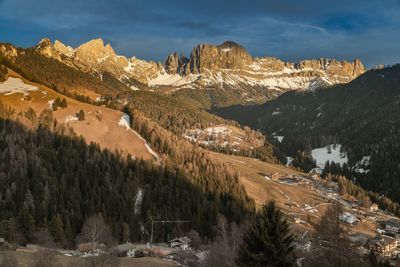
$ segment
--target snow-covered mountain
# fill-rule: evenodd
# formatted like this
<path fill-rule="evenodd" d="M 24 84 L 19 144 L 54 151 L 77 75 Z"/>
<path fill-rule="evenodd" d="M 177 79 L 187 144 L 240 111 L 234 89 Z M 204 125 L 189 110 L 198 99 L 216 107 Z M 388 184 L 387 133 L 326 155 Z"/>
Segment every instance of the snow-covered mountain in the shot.
<path fill-rule="evenodd" d="M 53 44 L 47 39 L 43 39 L 35 48 L 42 54 L 56 59 L 87 72 L 98 73 L 100 80 L 103 72 L 109 72 L 134 90 L 143 89 L 153 89 L 166 88 L 176 90 L 185 88 L 198 89 L 226 89 L 238 91 L 245 100 L 252 101 L 258 97 L 263 98 L 266 94 L 277 95 L 290 90 L 309 90 L 334 84 L 348 82 L 364 72 L 364 65 L 357 59 L 352 62 L 340 61 L 329 59 L 306 60 L 295 63 L 285 62 L 273 57 L 254 58 L 247 52 L 245 48 L 233 42 L 227 41 L 220 45 L 201 44 L 194 48 L 189 58 L 182 54 L 174 53 L 167 56 L 164 64 L 117 55 L 110 44 L 104 45 L 103 40 L 99 39 L 92 40 L 74 49 L 57 41 Z"/>

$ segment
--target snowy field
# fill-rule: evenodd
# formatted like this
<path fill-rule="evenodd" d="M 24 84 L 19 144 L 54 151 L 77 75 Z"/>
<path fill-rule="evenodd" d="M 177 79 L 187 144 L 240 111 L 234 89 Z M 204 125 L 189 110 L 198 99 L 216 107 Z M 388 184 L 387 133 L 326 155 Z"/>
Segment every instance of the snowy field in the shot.
<path fill-rule="evenodd" d="M 9 77 L 5 82 L 1 83 L 0 84 L 0 94 L 11 95 L 15 93 L 21 93 L 25 95 L 29 95 L 29 91 L 38 91 L 39 89 L 38 87 L 34 86 L 24 83 L 21 79 L 17 78 L 15 78 Z"/>
<path fill-rule="evenodd" d="M 335 146 L 332 144 L 328 146 L 321 148 L 316 148 L 312 150 L 312 156 L 316 161 L 317 166 L 324 169 L 326 161 L 332 161 L 336 163 L 340 163 L 341 165 L 348 162 L 348 159 L 346 153 L 341 153 L 340 151 L 341 147 L 340 143 Z M 330 154 L 329 151 L 329 146 L 330 148 Z"/>

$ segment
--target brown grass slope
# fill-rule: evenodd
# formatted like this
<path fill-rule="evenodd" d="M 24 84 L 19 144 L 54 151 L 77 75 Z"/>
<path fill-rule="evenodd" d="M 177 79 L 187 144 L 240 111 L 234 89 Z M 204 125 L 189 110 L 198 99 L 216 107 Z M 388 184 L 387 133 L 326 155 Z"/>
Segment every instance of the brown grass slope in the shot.
<path fill-rule="evenodd" d="M 65 123 L 72 127 L 77 134 L 83 136 L 87 142 L 94 142 L 99 144 L 102 148 L 106 148 L 113 151 L 117 150 L 126 155 L 130 154 L 136 157 L 146 159 L 153 159 L 145 145 L 145 141 L 132 131 L 128 130 L 118 124 L 123 113 L 112 109 L 86 104 L 60 94 L 49 88 L 39 84 L 28 81 L 10 69 L 7 76 L 22 79 L 25 83 L 37 86 L 40 90 L 29 93 L 29 99 L 24 98 L 21 93 L 17 93 L 9 95 L 0 94 L 0 101 L 16 110 L 16 112 L 23 112 L 31 108 L 39 115 L 44 109 L 49 108 L 48 102 L 57 98 L 65 98 L 67 102 L 67 108 L 54 111 L 53 114 L 59 123 Z M 74 116 L 82 109 L 85 114 L 85 121 L 67 121 L 67 116 Z"/>

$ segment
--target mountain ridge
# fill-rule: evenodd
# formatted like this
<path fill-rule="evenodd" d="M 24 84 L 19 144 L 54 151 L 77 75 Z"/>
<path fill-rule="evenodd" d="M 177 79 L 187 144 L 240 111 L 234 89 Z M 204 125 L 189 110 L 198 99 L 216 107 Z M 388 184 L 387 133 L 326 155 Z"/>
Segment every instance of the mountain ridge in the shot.
<path fill-rule="evenodd" d="M 133 57 L 129 58 L 116 54 L 110 44 L 104 44 L 103 40 L 98 38 L 85 43 L 74 49 L 57 40 L 53 43 L 48 39 L 44 39 L 35 47 L 39 52 L 48 57 L 54 58 L 66 64 L 87 72 L 98 73 L 100 80 L 102 72 L 108 72 L 125 84 L 133 90 L 146 89 L 152 90 L 170 88 L 175 90 L 184 89 L 208 89 L 237 91 L 240 96 L 247 102 L 262 102 L 269 98 L 277 96 L 284 92 L 292 90 L 299 90 L 304 91 L 350 81 L 366 71 L 360 59 L 349 62 L 323 58 L 311 60 L 303 60 L 295 63 L 287 62 L 271 57 L 253 58 L 244 47 L 232 41 L 227 41 L 220 45 L 200 44 L 193 49 L 188 58 L 183 53 L 179 56 L 177 52 L 168 55 L 163 63 L 143 60 Z"/>

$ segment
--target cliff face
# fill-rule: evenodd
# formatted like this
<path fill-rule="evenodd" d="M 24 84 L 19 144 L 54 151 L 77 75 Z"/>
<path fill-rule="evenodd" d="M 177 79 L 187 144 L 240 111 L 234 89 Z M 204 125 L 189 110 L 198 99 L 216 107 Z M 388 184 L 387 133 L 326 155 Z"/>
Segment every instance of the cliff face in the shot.
<path fill-rule="evenodd" d="M 165 71 L 169 74 L 179 74 L 183 76 L 190 74 L 201 74 L 207 72 L 216 72 L 220 70 L 237 70 L 241 69 L 246 70 L 254 70 L 251 65 L 259 65 L 259 69 L 269 70 L 273 72 L 282 71 L 286 68 L 300 71 L 304 71 L 303 75 L 306 75 L 307 71 L 309 76 L 318 71 L 325 72 L 329 75 L 334 75 L 346 77 L 355 77 L 365 72 L 364 67 L 359 59 L 354 60 L 353 62 L 339 61 L 332 59 L 321 58 L 316 60 L 306 60 L 295 63 L 287 63 L 275 58 L 267 57 L 259 59 L 253 59 L 244 47 L 230 41 L 227 41 L 220 45 L 201 44 L 193 49 L 189 59 L 179 57 L 177 52 L 169 55 L 166 59 L 164 65 Z"/>
<path fill-rule="evenodd" d="M 166 72 L 169 74 L 178 74 L 182 75 L 195 74 L 199 74 L 203 73 L 207 70 L 213 72 L 222 69 L 236 69 L 244 67 L 252 62 L 252 58 L 246 50 L 245 48 L 231 41 L 227 41 L 222 44 L 217 46 L 208 44 L 202 44 L 195 47 L 192 51 L 189 59 L 182 55 L 179 58 L 177 53 L 170 54 L 166 59 L 164 64 Z"/>
<path fill-rule="evenodd" d="M 189 58 L 176 52 L 167 56 L 163 64 L 141 60 L 134 57 L 128 58 L 116 54 L 110 44 L 104 44 L 103 40 L 97 39 L 88 42 L 74 49 L 57 41 L 53 44 L 48 39 L 44 39 L 37 45 L 36 49 L 45 56 L 52 57 L 74 67 L 87 72 L 98 73 L 108 72 L 135 90 L 149 88 L 170 88 L 177 90 L 182 88 L 203 89 L 227 89 L 237 91 L 245 99 L 251 102 L 253 98 L 263 99 L 268 94 L 278 95 L 288 90 L 308 90 L 329 85 L 348 82 L 364 72 L 364 67 L 359 59 L 352 62 L 340 61 L 333 59 L 304 60 L 296 63 L 286 62 L 273 57 L 253 58 L 244 47 L 231 41 L 227 41 L 220 45 L 200 44 L 192 50 Z"/>

